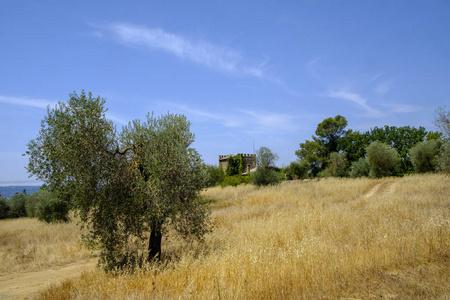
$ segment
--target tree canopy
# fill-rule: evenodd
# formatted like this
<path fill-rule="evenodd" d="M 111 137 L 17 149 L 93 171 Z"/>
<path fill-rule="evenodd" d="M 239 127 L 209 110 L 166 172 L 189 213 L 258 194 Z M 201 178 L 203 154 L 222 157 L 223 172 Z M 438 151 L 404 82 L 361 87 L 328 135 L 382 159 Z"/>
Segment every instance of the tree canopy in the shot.
<path fill-rule="evenodd" d="M 195 149 L 191 147 L 195 137 L 190 131 L 190 124 L 183 115 L 166 114 L 157 118 L 149 114 L 145 122 L 133 121 L 118 134 L 112 122 L 105 117 L 105 100 L 99 97 L 93 98 L 91 94 L 86 95 L 83 90 L 80 96 L 73 93 L 67 103 L 60 102 L 54 109 L 48 108 L 47 115 L 41 122 L 41 129 L 37 138 L 29 142 L 27 154 L 29 158 L 28 172 L 47 183 L 49 189 L 56 194 L 58 198 L 68 202 L 77 213 L 88 232 L 83 238 L 87 244 L 100 250 L 100 263 L 108 271 L 134 262 L 161 257 L 161 238 L 168 226 L 172 226 L 184 237 L 194 236 L 200 239 L 208 229 L 207 211 L 198 199 L 198 194 L 203 184 L 201 158 Z M 133 237 L 142 240 L 148 239 L 147 248 L 138 246 L 146 243 L 131 243 Z"/>

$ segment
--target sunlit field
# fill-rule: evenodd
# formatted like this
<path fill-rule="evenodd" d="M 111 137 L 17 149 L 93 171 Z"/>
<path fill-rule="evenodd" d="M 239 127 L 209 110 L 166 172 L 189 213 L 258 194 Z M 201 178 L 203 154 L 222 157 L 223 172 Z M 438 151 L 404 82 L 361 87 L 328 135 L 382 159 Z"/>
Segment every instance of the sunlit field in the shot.
<path fill-rule="evenodd" d="M 379 180 L 361 179 L 326 179 L 316 182 L 293 182 L 271 187 L 258 189 L 250 185 L 209 189 L 203 192 L 204 196 L 215 200 L 212 204 L 214 229 L 203 244 L 186 244 L 172 237 L 163 241 L 163 260 L 161 264 L 148 266 L 133 274 L 105 274 L 98 270 L 87 271 L 79 278 L 69 280 L 58 286 L 53 286 L 37 297 L 41 299 L 286 299 L 447 299 L 450 295 L 450 178 L 439 175 L 419 175 L 400 178 L 387 178 Z M 79 248 L 78 235 L 74 224 L 45 225 L 33 220 L 4 221 L 0 224 L 2 269 L 30 270 L 62 262 L 60 257 L 69 256 L 73 261 L 86 258 L 87 251 Z M 34 234 L 28 232 L 24 238 L 16 238 L 32 229 L 37 232 L 52 231 L 49 236 L 45 235 L 29 245 L 23 239 L 31 238 Z M 47 252 L 47 248 L 55 249 L 55 253 Z M 33 259 L 23 259 L 31 254 Z M 56 244 L 58 248 L 45 245 Z M 58 238 L 61 233 L 66 239 Z M 3 258 L 6 252 L 10 258 Z"/>
<path fill-rule="evenodd" d="M 80 242 L 80 230 L 75 222 L 64 224 L 48 224 L 40 222 L 36 219 L 24 218 L 18 219 L 0 220 L 0 274 L 5 274 L 15 272 L 20 272 L 37 271 L 81 261 L 92 257 L 89 251 L 83 248 Z"/>

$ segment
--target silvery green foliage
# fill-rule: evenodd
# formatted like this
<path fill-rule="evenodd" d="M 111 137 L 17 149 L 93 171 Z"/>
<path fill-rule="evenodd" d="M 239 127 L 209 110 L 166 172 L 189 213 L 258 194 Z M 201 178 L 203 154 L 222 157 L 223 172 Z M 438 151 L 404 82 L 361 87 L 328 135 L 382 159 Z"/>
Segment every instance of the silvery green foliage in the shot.
<path fill-rule="evenodd" d="M 438 164 L 438 155 L 443 141 L 437 140 L 428 140 L 430 141 L 419 142 L 411 149 L 410 153 L 410 157 L 415 170 L 417 173 L 432 172 L 436 171 Z"/>
<path fill-rule="evenodd" d="M 122 133 L 118 135 L 112 122 L 105 117 L 104 99 L 95 98 L 82 92 L 80 96 L 74 93 L 66 104 L 61 102 L 53 109 L 48 108 L 47 116 L 43 119 L 38 137 L 29 142 L 27 154 L 29 158 L 28 171 L 45 182 L 50 190 L 56 194 L 58 198 L 68 202 L 79 215 L 83 227 L 89 231 L 83 238 L 86 244 L 99 250 L 100 254 L 99 262 L 107 271 L 160 255 L 161 237 L 167 225 L 172 225 L 184 236 L 194 236 L 201 239 L 208 227 L 207 212 L 197 199 L 203 178 L 200 168 L 201 160 L 197 152 L 190 147 L 195 138 L 189 130 L 189 123 L 184 116 L 168 114 L 157 118 L 149 115 L 146 122 L 134 121 L 124 128 Z M 149 235 L 154 238 L 146 244 Z"/>
<path fill-rule="evenodd" d="M 371 177 L 378 178 L 395 175 L 396 169 L 400 161 L 400 158 L 397 151 L 393 148 L 386 144 L 378 141 L 374 141 L 366 149 L 366 155 L 370 168 L 369 176 Z"/>

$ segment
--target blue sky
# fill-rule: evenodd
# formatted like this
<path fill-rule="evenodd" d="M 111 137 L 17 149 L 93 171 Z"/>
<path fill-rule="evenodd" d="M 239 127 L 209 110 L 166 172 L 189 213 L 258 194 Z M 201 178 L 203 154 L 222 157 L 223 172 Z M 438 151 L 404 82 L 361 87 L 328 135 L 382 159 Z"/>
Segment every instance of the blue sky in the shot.
<path fill-rule="evenodd" d="M 207 164 L 217 164 L 219 154 L 252 153 L 254 148 L 266 146 L 279 155 L 278 166 L 284 166 L 295 160 L 299 143 L 311 138 L 318 123 L 325 119 L 339 114 L 345 116 L 351 129 L 365 131 L 375 126 L 423 126 L 428 130 L 437 130 L 433 124 L 436 108 L 450 104 L 450 1 L 422 1 L 324 1 L 316 0 L 294 1 L 16 1 L 0 1 L 0 184 L 24 183 L 29 180 L 25 169 L 28 159 L 20 154 L 25 153 L 27 142 L 37 136 L 47 105 L 68 100 L 70 93 L 84 90 L 105 98 L 109 116 L 119 128 L 135 118 L 144 119 L 148 111 L 159 115 L 168 112 L 185 114 L 192 124 L 191 129 L 196 135 L 195 146 Z"/>

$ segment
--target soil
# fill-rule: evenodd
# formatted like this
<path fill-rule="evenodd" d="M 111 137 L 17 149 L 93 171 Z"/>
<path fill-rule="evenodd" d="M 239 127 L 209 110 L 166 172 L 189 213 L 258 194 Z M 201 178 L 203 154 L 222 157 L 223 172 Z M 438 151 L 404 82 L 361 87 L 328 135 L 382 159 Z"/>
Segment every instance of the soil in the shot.
<path fill-rule="evenodd" d="M 97 261 L 95 258 L 90 260 L 76 263 L 52 269 L 29 272 L 11 273 L 4 275 L 0 275 L 0 299 L 32 299 L 37 293 L 46 289 L 51 285 L 59 284 L 68 279 L 80 276 L 83 271 L 91 270 L 95 268 Z"/>

